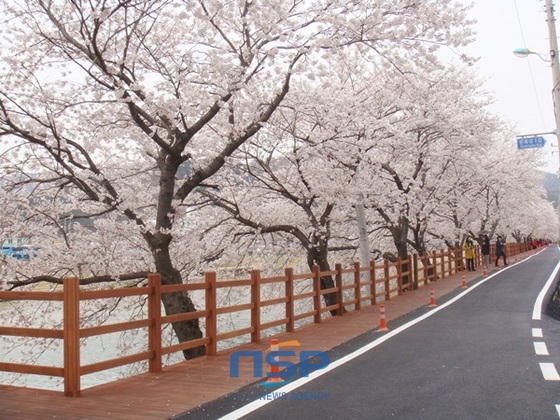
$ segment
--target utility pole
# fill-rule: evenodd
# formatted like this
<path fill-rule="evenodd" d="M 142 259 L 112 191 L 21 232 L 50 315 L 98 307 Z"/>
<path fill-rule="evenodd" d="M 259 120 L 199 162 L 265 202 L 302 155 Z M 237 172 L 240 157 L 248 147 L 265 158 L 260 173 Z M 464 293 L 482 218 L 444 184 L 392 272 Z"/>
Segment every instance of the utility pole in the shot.
<path fill-rule="evenodd" d="M 560 146 L 560 71 L 558 51 L 558 45 L 554 13 L 554 7 L 551 0 L 545 0 L 545 5 L 549 35 L 550 55 L 553 84 L 552 95 L 555 118 L 557 140 Z M 560 152 L 559 154 L 559 172 L 560 170 Z"/>
<path fill-rule="evenodd" d="M 524 58 L 531 54 L 536 54 L 544 61 L 551 63 L 553 85 L 552 92 L 553 107 L 555 120 L 555 131 L 550 134 L 555 133 L 557 138 L 557 147 L 560 149 L 560 69 L 557 36 L 555 24 L 554 7 L 551 0 L 545 0 L 545 5 L 546 19 L 548 27 L 550 49 L 549 54 L 550 60 L 545 59 L 542 54 L 537 53 L 525 48 L 516 48 L 513 52 L 517 57 Z M 560 243 L 560 150 L 558 156 L 559 160 L 559 164 L 557 172 L 557 180 L 558 192 L 557 205 L 558 221 L 559 225 L 558 240 Z"/>
<path fill-rule="evenodd" d="M 360 260 L 362 266 L 369 266 L 371 257 L 370 252 L 369 242 L 365 212 L 363 201 L 363 197 L 361 195 L 357 204 L 356 202 L 355 208 L 356 212 L 356 216 L 359 232 L 359 240 Z"/>
<path fill-rule="evenodd" d="M 551 0 L 545 0 L 546 18 L 548 26 L 550 52 L 550 56 L 553 84 L 552 95 L 556 129 L 557 144 L 560 149 L 560 73 L 557 36 L 555 24 L 554 7 Z M 557 211 L 559 215 L 559 222 L 560 220 L 560 179 L 557 179 L 559 188 L 558 195 L 558 202 Z M 560 150 L 559 151 L 558 155 L 559 161 L 559 165 L 557 173 L 558 178 L 560 178 Z"/>

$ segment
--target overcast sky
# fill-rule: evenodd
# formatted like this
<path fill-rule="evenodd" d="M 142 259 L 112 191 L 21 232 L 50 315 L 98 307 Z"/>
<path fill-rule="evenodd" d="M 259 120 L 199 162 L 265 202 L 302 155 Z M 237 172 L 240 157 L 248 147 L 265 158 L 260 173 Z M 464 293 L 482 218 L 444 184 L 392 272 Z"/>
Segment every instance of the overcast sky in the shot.
<path fill-rule="evenodd" d="M 516 58 L 512 52 L 515 48 L 525 47 L 548 56 L 549 52 L 548 28 L 543 0 L 474 0 L 475 5 L 470 16 L 476 19 L 477 41 L 466 50 L 472 55 L 481 57 L 477 64 L 480 74 L 489 79 L 485 88 L 494 93 L 496 102 L 491 110 L 516 127 L 516 135 L 533 134 L 555 130 L 554 114 L 552 100 L 552 75 L 550 65 L 533 55 L 524 59 Z M 556 173 L 559 165 L 557 142 L 555 135 L 547 135 L 543 153 L 549 163 L 546 170 Z M 560 11 L 560 1 L 556 0 L 557 8 Z M 557 32 L 560 32 L 560 24 L 557 23 Z"/>

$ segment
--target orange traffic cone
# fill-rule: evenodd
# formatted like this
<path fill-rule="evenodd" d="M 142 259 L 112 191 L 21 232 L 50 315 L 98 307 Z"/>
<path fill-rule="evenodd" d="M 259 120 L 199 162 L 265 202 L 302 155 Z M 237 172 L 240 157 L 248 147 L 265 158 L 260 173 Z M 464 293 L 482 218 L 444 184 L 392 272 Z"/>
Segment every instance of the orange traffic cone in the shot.
<path fill-rule="evenodd" d="M 433 286 L 431 289 L 430 295 L 431 297 L 429 307 L 433 307 L 437 306 L 435 298 L 435 294 Z"/>
<path fill-rule="evenodd" d="M 485 278 L 488 274 L 488 267 L 486 266 L 485 265 L 483 271 L 483 275 Z"/>
<path fill-rule="evenodd" d="M 267 382 L 282 382 L 283 380 L 282 378 L 277 375 L 280 371 L 280 367 L 276 365 L 272 365 L 270 369 L 270 373 L 274 375 L 267 380 Z M 271 339 L 271 343 L 270 350 L 271 352 L 275 352 L 279 351 L 279 340 L 277 339 Z M 274 360 L 278 361 L 277 359 Z"/>
<path fill-rule="evenodd" d="M 465 274 L 463 274 L 462 279 L 462 286 L 460 286 L 464 289 L 468 288 L 467 287 L 466 278 L 465 279 Z"/>
<path fill-rule="evenodd" d="M 382 304 L 380 306 L 380 324 L 378 330 L 379 331 L 387 331 L 389 330 L 386 323 L 385 306 L 386 305 Z"/>

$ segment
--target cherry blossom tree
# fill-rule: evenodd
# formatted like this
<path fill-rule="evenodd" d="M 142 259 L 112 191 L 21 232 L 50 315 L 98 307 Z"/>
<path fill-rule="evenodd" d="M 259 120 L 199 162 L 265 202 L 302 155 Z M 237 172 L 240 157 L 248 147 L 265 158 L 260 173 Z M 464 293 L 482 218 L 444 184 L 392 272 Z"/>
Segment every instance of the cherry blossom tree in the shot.
<path fill-rule="evenodd" d="M 425 237 L 428 221 L 443 198 L 458 188 L 456 178 L 446 179 L 450 167 L 460 167 L 464 156 L 472 155 L 469 150 L 477 136 L 488 135 L 493 119 L 479 110 L 482 102 L 468 99 L 475 90 L 475 80 L 470 84 L 458 83 L 464 76 L 463 70 L 441 69 L 431 77 L 419 82 L 379 67 L 368 75 L 368 70 L 351 61 L 350 65 L 339 65 L 328 79 L 315 78 L 312 85 L 296 90 L 302 94 L 289 97 L 268 125 L 231 164 L 232 172 L 223 174 L 223 181 L 218 181 L 220 192 L 204 192 L 205 196 L 210 197 L 237 221 L 259 234 L 283 233 L 300 244 L 306 253 L 309 267 L 318 263 L 323 271 L 330 271 L 328 249 L 357 249 L 356 236 L 350 238 L 341 232 L 355 231 L 355 207 L 359 197 L 366 197 L 365 204 L 384 218 L 370 221 L 374 231 L 383 228 L 390 232 L 401 257 L 406 259 L 410 245 L 422 255 L 426 252 Z M 332 287 L 332 280 L 325 279 L 325 287 Z"/>
<path fill-rule="evenodd" d="M 10 288 L 45 280 L 60 281 L 61 275 L 91 273 L 86 283 L 140 279 L 149 271 L 159 271 L 165 284 L 181 283 L 188 274 L 189 257 L 211 259 L 217 256 L 214 247 L 189 255 L 185 251 L 192 247 L 189 222 L 189 196 L 222 168 L 228 157 L 263 128 L 289 94 L 293 80 L 323 72 L 322 63 L 330 61 L 341 48 L 353 47 L 362 54 L 380 56 L 399 69 L 410 61 L 431 61 L 439 45 L 459 46 L 467 43 L 472 35 L 466 27 L 466 6 L 452 0 L 423 0 L 415 2 L 328 1 L 270 2 L 234 1 L 225 3 L 188 0 L 106 0 L 67 2 L 40 0 L 22 0 L 2 3 L 4 15 L 0 99 L 0 134 L 8 150 L 3 155 L 5 189 L 29 200 L 14 208 L 16 222 L 8 224 L 4 234 L 32 233 L 41 250 L 51 249 L 54 259 L 36 259 L 42 263 L 5 271 L 15 275 Z M 166 294 L 162 301 L 168 314 L 195 310 L 188 294 Z M 173 324 L 180 342 L 202 336 L 197 320 Z M 94 220 L 96 234 L 85 228 L 67 229 L 67 220 L 79 217 Z M 185 351 L 185 357 L 201 355 L 203 348 Z M 96 254 L 101 258 L 88 265 Z"/>
<path fill-rule="evenodd" d="M 442 201 L 436 215 L 432 220 L 431 230 L 441 237 L 447 237 L 450 243 L 458 243 L 468 237 L 478 240 L 482 231 L 487 232 L 490 238 L 498 234 L 518 240 L 532 236 L 535 231 L 541 231 L 540 226 L 549 225 L 549 232 L 556 232 L 557 220 L 551 203 L 547 201 L 543 186 L 543 174 L 536 169 L 540 166 L 540 157 L 538 152 L 528 150 L 520 151 L 515 149 L 515 137 L 511 129 L 506 128 L 485 139 L 490 148 L 473 153 L 474 160 L 456 177 L 461 176 L 465 188 L 459 189 Z M 542 221 L 545 214 L 550 220 L 543 225 Z"/>
<path fill-rule="evenodd" d="M 392 117 L 383 136 L 379 137 L 371 157 L 367 175 L 372 181 L 366 199 L 371 218 L 376 218 L 371 212 L 377 213 L 377 219 L 393 239 L 396 256 L 406 260 L 410 248 L 423 255 L 427 252 L 426 234 L 429 230 L 431 220 L 444 199 L 462 187 L 455 175 L 462 167 L 474 163 L 472 150 L 480 148 L 478 138 L 487 137 L 496 126 L 495 118 L 485 111 L 486 97 L 478 87 L 476 78 L 467 68 L 449 66 L 437 68 L 416 69 L 415 77 L 402 77 L 399 82 L 388 89 L 393 92 L 393 104 L 398 111 Z"/>

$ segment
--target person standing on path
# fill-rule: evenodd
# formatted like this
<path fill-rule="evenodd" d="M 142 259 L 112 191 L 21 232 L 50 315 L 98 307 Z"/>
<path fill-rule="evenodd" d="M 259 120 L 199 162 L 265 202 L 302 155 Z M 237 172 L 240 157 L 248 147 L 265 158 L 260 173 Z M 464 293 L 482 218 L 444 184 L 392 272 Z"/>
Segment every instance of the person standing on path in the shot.
<path fill-rule="evenodd" d="M 465 252 L 466 263 L 468 271 L 475 271 L 474 261 L 475 257 L 475 248 L 471 239 L 469 238 L 468 238 L 463 245 L 463 249 Z"/>
<path fill-rule="evenodd" d="M 499 235 L 496 242 L 496 259 L 495 266 L 498 267 L 500 257 L 503 257 L 504 265 L 504 266 L 508 266 L 506 253 L 505 250 L 505 244 L 503 238 Z"/>
<path fill-rule="evenodd" d="M 483 256 L 484 262 L 485 267 L 488 269 L 490 265 L 490 248 L 491 250 L 490 240 L 487 234 L 482 235 L 481 244 L 481 252 Z"/>

